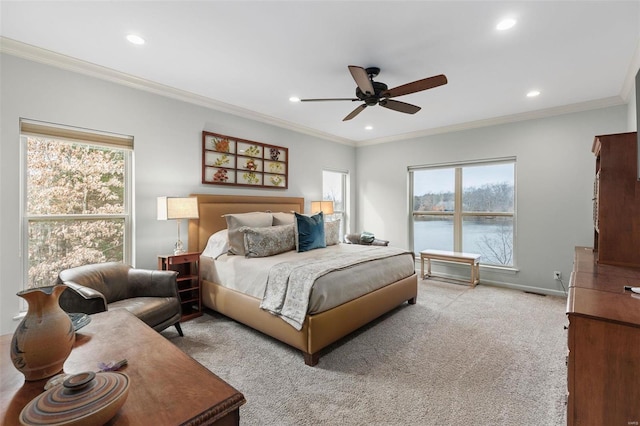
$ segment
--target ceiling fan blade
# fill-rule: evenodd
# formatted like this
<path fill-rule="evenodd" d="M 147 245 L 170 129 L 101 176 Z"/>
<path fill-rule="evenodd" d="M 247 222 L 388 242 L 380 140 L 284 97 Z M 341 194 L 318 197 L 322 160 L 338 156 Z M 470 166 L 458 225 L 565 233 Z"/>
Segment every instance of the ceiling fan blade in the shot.
<path fill-rule="evenodd" d="M 415 114 L 422 108 L 417 106 L 403 102 L 398 101 L 389 99 L 379 101 L 379 105 L 389 109 L 409 114 Z"/>
<path fill-rule="evenodd" d="M 300 99 L 300 102 L 309 102 L 328 101 L 359 101 L 359 99 L 357 98 L 318 98 L 314 99 Z"/>
<path fill-rule="evenodd" d="M 425 90 L 447 84 L 447 79 L 444 74 L 439 75 L 408 83 L 388 90 L 382 93 L 381 96 L 389 98 L 401 96 Z"/>
<path fill-rule="evenodd" d="M 367 71 L 363 68 L 358 66 L 354 66 L 350 65 L 348 68 L 351 74 L 357 85 L 363 93 L 371 95 L 375 93 L 372 82 L 369 78 Z"/>
<path fill-rule="evenodd" d="M 368 106 L 365 104 L 363 104 L 359 106 L 344 118 L 342 121 L 346 121 L 350 120 L 356 116 L 366 108 Z"/>

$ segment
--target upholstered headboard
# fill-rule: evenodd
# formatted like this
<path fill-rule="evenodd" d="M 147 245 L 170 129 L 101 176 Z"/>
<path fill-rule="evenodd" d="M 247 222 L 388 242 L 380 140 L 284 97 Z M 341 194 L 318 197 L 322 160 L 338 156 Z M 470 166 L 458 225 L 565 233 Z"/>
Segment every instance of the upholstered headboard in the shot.
<path fill-rule="evenodd" d="M 199 219 L 193 219 L 189 220 L 188 247 L 190 252 L 200 252 L 204 250 L 210 235 L 227 227 L 226 220 L 222 215 L 233 213 L 245 213 L 259 211 L 286 212 L 296 211 L 300 213 L 304 213 L 304 197 L 278 197 L 256 196 L 217 195 L 199 194 L 193 194 L 198 200 Z"/>

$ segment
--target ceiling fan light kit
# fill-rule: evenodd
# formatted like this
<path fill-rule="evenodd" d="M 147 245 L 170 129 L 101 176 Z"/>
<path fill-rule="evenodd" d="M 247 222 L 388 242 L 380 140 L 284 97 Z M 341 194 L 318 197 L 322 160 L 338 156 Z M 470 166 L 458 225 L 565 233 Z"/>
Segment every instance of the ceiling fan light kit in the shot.
<path fill-rule="evenodd" d="M 347 67 L 357 85 L 355 92 L 357 98 L 332 98 L 310 99 L 301 99 L 301 102 L 334 101 L 359 101 L 364 102 L 342 120 L 347 121 L 352 119 L 369 106 L 379 105 L 385 108 L 408 114 L 416 114 L 421 108 L 415 105 L 391 99 L 397 97 L 426 90 L 446 84 L 447 80 L 446 76 L 442 74 L 419 80 L 389 89 L 385 83 L 377 82 L 373 80 L 380 72 L 380 68 L 376 67 L 371 67 L 365 68 L 351 65 Z"/>

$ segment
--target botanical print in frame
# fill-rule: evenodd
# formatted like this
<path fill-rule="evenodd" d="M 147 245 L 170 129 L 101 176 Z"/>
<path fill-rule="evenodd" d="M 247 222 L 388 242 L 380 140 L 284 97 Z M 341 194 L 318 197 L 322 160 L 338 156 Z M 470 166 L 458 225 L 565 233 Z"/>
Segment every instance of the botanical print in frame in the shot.
<path fill-rule="evenodd" d="M 229 185 L 283 189 L 288 188 L 288 148 L 233 137 L 210 132 L 202 131 L 202 184 Z"/>

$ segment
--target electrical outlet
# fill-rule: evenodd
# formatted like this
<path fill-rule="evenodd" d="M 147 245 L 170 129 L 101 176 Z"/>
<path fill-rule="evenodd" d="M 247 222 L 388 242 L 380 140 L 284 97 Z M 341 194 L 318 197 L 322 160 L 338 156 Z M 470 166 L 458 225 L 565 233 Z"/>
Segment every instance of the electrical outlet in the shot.
<path fill-rule="evenodd" d="M 562 275 L 560 271 L 554 271 L 554 280 L 561 280 L 561 275 Z"/>

